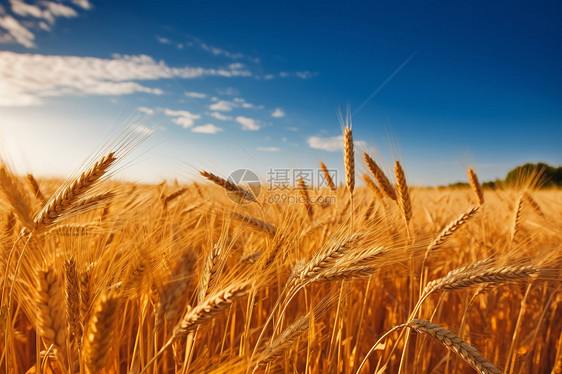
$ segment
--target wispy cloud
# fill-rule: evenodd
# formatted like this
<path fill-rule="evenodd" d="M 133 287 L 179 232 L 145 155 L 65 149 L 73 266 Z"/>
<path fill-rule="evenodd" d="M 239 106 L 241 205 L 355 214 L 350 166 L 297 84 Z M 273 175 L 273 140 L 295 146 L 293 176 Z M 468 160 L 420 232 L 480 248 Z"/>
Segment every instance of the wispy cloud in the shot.
<path fill-rule="evenodd" d="M 260 129 L 260 125 L 258 123 L 255 119 L 242 116 L 236 116 L 236 121 L 242 125 L 242 130 L 246 130 L 253 131 L 258 130 Z"/>
<path fill-rule="evenodd" d="M 79 15 L 76 9 L 69 5 L 74 5 L 83 10 L 87 10 L 93 8 L 88 0 L 74 0 L 68 5 L 59 2 L 42 0 L 29 3 L 22 0 L 10 0 L 10 5 L 5 14 L 0 17 L 0 43 L 17 43 L 27 48 L 31 48 L 35 47 L 35 39 L 34 30 L 39 30 L 50 31 L 55 23 L 56 18 L 71 18 Z"/>
<path fill-rule="evenodd" d="M 224 121 L 231 120 L 234 119 L 230 116 L 225 115 L 219 112 L 213 112 L 211 113 L 217 120 Z"/>
<path fill-rule="evenodd" d="M 280 148 L 278 147 L 257 147 L 257 150 L 261 151 L 270 152 L 276 152 L 280 151 Z"/>
<path fill-rule="evenodd" d="M 163 113 L 168 116 L 173 117 L 172 122 L 184 128 L 189 128 L 193 126 L 195 121 L 196 120 L 201 118 L 201 115 L 192 113 L 188 111 L 184 110 L 180 110 L 164 109 Z"/>
<path fill-rule="evenodd" d="M 214 125 L 210 123 L 203 125 L 194 127 L 191 132 L 198 133 L 211 134 L 215 134 L 223 131 L 223 129 Z"/>
<path fill-rule="evenodd" d="M 307 139 L 307 142 L 310 148 L 324 150 L 324 151 L 333 152 L 343 150 L 344 146 L 344 139 L 343 134 L 339 136 L 331 137 L 324 137 L 312 136 Z M 363 141 L 354 141 L 355 146 L 365 149 L 367 148 L 367 143 Z"/>
<path fill-rule="evenodd" d="M 35 47 L 34 39 L 35 39 L 34 34 L 17 21 L 15 18 L 9 15 L 4 15 L 6 16 L 0 17 L 0 28 L 4 29 L 7 33 L 0 34 L 0 42 L 4 43 L 15 42 L 24 46 L 24 47 L 31 48 Z"/>
<path fill-rule="evenodd" d="M 169 67 L 163 62 L 158 63 L 152 57 L 144 55 L 115 55 L 110 59 L 90 57 L 64 56 L 33 54 L 23 54 L 11 52 L 0 52 L 0 106 L 25 106 L 42 104 L 42 97 L 88 94 L 93 95 L 121 95 L 139 92 L 159 95 L 164 92 L 159 88 L 149 87 L 137 81 L 151 81 L 170 78 L 169 72 L 175 77 L 187 79 L 211 76 L 226 77 L 245 77 L 253 75 L 250 71 L 238 68 L 207 68 L 186 66 L 180 67 Z"/>
<path fill-rule="evenodd" d="M 296 72 L 281 72 L 277 75 L 281 78 L 296 77 L 297 77 L 301 79 L 309 79 L 314 77 L 318 75 L 317 73 L 308 71 L 298 71 Z M 272 79 L 276 76 L 267 75 L 263 78 L 266 79 Z"/>
<path fill-rule="evenodd" d="M 230 111 L 235 107 L 237 107 L 237 104 L 235 103 L 223 100 L 220 100 L 210 105 L 209 108 L 214 111 Z"/>
<path fill-rule="evenodd" d="M 284 117 L 285 116 L 285 112 L 281 109 L 279 108 L 277 108 L 272 112 L 271 117 L 278 118 Z"/>
<path fill-rule="evenodd" d="M 156 38 L 159 43 L 162 44 L 169 44 L 172 42 L 167 38 L 159 36 L 156 37 Z"/>
<path fill-rule="evenodd" d="M 196 92 L 190 91 L 186 91 L 185 94 L 186 96 L 200 99 L 208 97 L 207 96 L 207 94 L 203 93 Z"/>

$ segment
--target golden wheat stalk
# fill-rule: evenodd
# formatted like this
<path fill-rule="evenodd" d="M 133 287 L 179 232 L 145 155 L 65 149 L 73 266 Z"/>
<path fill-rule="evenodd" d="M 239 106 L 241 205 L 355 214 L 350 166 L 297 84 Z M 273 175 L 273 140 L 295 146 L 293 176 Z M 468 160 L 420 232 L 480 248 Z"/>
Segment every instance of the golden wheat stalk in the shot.
<path fill-rule="evenodd" d="M 355 171 L 354 148 L 352 130 L 351 125 L 346 125 L 344 132 L 344 157 L 345 165 L 346 181 L 346 185 L 350 193 L 352 194 L 354 190 L 355 184 Z"/>
<path fill-rule="evenodd" d="M 118 298 L 103 294 L 100 298 L 89 326 L 85 335 L 83 354 L 84 368 L 86 372 L 91 374 L 98 373 L 107 365 L 111 356 L 112 348 L 115 336 L 118 336 L 119 332 L 117 329 L 117 318 Z"/>
<path fill-rule="evenodd" d="M 480 205 L 484 204 L 484 198 L 483 191 L 476 174 L 473 169 L 469 168 L 468 171 L 469 182 Z"/>
<path fill-rule="evenodd" d="M 90 168 L 82 173 L 78 178 L 68 185 L 65 186 L 52 197 L 36 216 L 34 220 L 35 224 L 35 229 L 39 230 L 52 224 L 58 219 L 77 202 L 105 175 L 116 159 L 114 152 L 110 152 L 107 156 L 103 157 Z"/>
<path fill-rule="evenodd" d="M 387 196 L 393 200 L 397 200 L 396 193 L 390 182 L 384 173 L 372 158 L 366 153 L 364 153 L 364 159 L 367 166 L 373 176 L 380 186 L 382 190 L 385 194 Z"/>
<path fill-rule="evenodd" d="M 335 192 L 336 191 L 336 187 L 330 174 L 329 171 L 326 166 L 323 162 L 320 162 L 320 165 L 324 178 L 330 189 L 331 190 Z"/>
<path fill-rule="evenodd" d="M 438 341 L 446 348 L 460 357 L 472 367 L 480 374 L 501 374 L 501 372 L 472 346 L 459 337 L 448 330 L 436 324 L 434 324 L 429 321 L 414 319 L 406 325 L 420 334 L 421 333 L 428 335 Z"/>
<path fill-rule="evenodd" d="M 253 202 L 257 202 L 256 198 L 251 192 L 240 186 L 234 183 L 220 177 L 212 173 L 205 171 L 200 171 L 201 175 L 210 181 L 224 188 L 228 192 L 232 193 L 234 195 L 242 202 L 246 201 Z"/>
<path fill-rule="evenodd" d="M 397 196 L 398 204 L 406 221 L 409 222 L 411 218 L 412 214 L 411 202 L 404 172 L 399 161 L 395 161 L 395 174 L 397 185 Z"/>

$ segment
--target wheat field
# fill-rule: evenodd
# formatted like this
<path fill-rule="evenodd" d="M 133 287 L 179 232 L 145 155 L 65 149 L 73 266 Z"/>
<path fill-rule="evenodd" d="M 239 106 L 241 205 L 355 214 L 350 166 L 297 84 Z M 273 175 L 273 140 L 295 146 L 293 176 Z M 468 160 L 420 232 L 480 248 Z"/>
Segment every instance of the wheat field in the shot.
<path fill-rule="evenodd" d="M 562 373 L 562 304 L 561 281 L 562 191 L 538 189 L 536 176 L 522 176 L 518 184 L 501 189 L 482 189 L 475 172 L 468 169 L 466 179 L 472 188 L 417 188 L 408 185 L 403 163 L 380 165 L 372 156 L 354 151 L 351 129 L 344 129 L 345 184 L 338 186 L 328 178 L 326 188 L 309 187 L 303 179 L 289 193 L 304 203 L 289 204 L 271 199 L 272 192 L 263 188 L 259 195 L 223 176 L 202 170 L 197 181 L 186 185 L 166 182 L 156 185 L 121 182 L 112 176 L 127 154 L 131 138 L 101 153 L 65 182 L 15 174 L 5 161 L 0 168 L 2 219 L 0 223 L 2 243 L 1 349 L 0 373 L 414 373 Z M 331 196 L 322 203 L 312 202 L 311 196 Z M 366 185 L 354 184 L 362 177 Z"/>

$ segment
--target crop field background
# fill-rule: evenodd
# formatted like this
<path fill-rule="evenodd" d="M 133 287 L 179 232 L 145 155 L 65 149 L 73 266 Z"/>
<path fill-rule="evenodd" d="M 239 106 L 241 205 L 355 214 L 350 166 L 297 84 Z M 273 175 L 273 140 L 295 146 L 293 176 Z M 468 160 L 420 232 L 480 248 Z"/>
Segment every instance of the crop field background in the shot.
<path fill-rule="evenodd" d="M 536 189 L 540 175 L 521 176 L 517 185 L 483 191 L 473 170 L 466 174 L 472 188 L 410 188 L 399 161 L 393 170 L 377 164 L 369 155 L 354 155 L 351 129 L 345 128 L 346 184 L 316 190 L 301 180 L 289 193 L 302 203 L 271 202 L 271 192 L 264 189 L 256 197 L 250 188 L 202 170 L 199 181 L 184 185 L 166 182 L 156 185 L 126 183 L 108 178 L 122 159 L 123 148 L 103 154 L 66 182 L 15 175 L 4 162 L 0 169 L 2 192 L 2 331 L 0 365 L 2 372 L 93 373 L 186 373 L 298 373 L 472 373 L 562 373 L 562 299 L 560 277 L 562 210 L 562 193 L 556 189 Z M 367 187 L 354 187 L 360 168 Z M 312 203 L 311 196 L 332 197 L 321 203 Z"/>
<path fill-rule="evenodd" d="M 562 1 L 296 1 L 202 1 L 0 0 L 0 374 L 562 374 Z"/>

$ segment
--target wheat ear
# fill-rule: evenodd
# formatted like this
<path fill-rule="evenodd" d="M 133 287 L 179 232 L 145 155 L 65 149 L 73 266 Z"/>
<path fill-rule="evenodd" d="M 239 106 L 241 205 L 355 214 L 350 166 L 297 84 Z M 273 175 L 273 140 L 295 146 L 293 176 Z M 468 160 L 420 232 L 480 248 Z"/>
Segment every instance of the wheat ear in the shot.
<path fill-rule="evenodd" d="M 480 206 L 475 205 L 456 219 L 449 223 L 439 234 L 428 246 L 426 250 L 423 262 L 425 263 L 430 253 L 431 252 L 439 249 L 453 233 L 461 227 L 465 223 L 479 210 Z"/>
<path fill-rule="evenodd" d="M 545 216 L 539 205 L 529 192 L 525 191 L 523 194 L 525 201 L 527 201 L 529 204 L 537 214 L 543 218 L 545 218 Z"/>
<path fill-rule="evenodd" d="M 276 235 L 277 229 L 275 226 L 257 218 L 245 215 L 238 213 L 233 213 L 233 217 L 237 218 L 245 222 L 251 227 L 259 231 L 261 231 L 272 237 Z"/>
<path fill-rule="evenodd" d="M 174 329 L 174 337 L 184 336 L 197 327 L 212 320 L 215 316 L 230 306 L 236 300 L 248 294 L 250 288 L 248 284 L 242 283 L 244 284 L 233 284 L 208 296 L 194 308 L 189 308 L 188 310 L 180 322 Z"/>
<path fill-rule="evenodd" d="M 329 171 L 326 166 L 323 162 L 320 162 L 320 166 L 326 182 L 331 190 L 335 192 L 336 191 L 336 187 L 330 174 Z"/>
<path fill-rule="evenodd" d="M 304 199 L 304 205 L 308 215 L 312 220 L 313 217 L 313 209 L 311 204 L 310 203 L 310 198 L 308 188 L 303 178 L 299 178 L 298 183 L 298 188 L 299 192 Z"/>
<path fill-rule="evenodd" d="M 116 297 L 108 296 L 104 294 L 100 298 L 91 321 L 88 328 L 85 338 L 83 354 L 84 366 L 86 373 L 99 373 L 107 364 L 109 360 L 114 338 L 119 333 L 116 330 L 118 300 Z"/>
<path fill-rule="evenodd" d="M 201 171 L 200 174 L 207 179 L 212 182 L 224 188 L 228 192 L 233 193 L 241 202 L 246 201 L 253 202 L 257 202 L 256 198 L 251 192 L 240 186 L 234 183 L 229 181 L 209 172 Z"/>
<path fill-rule="evenodd" d="M 406 222 L 410 221 L 412 214 L 411 202 L 404 172 L 399 161 L 395 161 L 395 174 L 397 185 L 397 200 Z"/>
<path fill-rule="evenodd" d="M 35 224 L 35 229 L 39 230 L 54 223 L 55 220 L 59 218 L 76 203 L 79 199 L 83 197 L 86 192 L 92 188 L 95 183 L 101 179 L 116 160 L 114 153 L 113 151 L 106 156 L 102 158 L 89 169 L 81 174 L 80 177 L 65 187 L 52 197 L 43 208 L 36 216 L 34 220 Z"/>
<path fill-rule="evenodd" d="M 164 198 L 163 201 L 164 208 L 167 208 L 170 203 L 182 195 L 186 192 L 187 192 L 187 188 L 182 188 L 169 195 Z"/>
<path fill-rule="evenodd" d="M 321 251 L 317 254 L 307 263 L 302 268 L 298 265 L 295 265 L 293 282 L 303 284 L 321 275 L 325 271 L 335 265 L 337 261 L 345 255 L 352 247 L 358 239 L 358 235 L 353 235 L 350 237 L 342 240 L 325 251 Z"/>
<path fill-rule="evenodd" d="M 345 126 L 344 133 L 344 159 L 345 163 L 346 183 L 348 189 L 351 194 L 353 193 L 355 185 L 355 169 L 354 152 L 354 148 L 352 130 L 351 126 Z"/>
<path fill-rule="evenodd" d="M 60 364 L 64 366 L 66 357 L 66 329 L 62 309 L 64 305 L 64 300 L 60 282 L 53 268 L 45 270 L 40 270 L 37 275 L 38 284 L 37 282 L 36 302 L 38 313 L 38 333 L 45 341 L 48 345 L 52 344 L 55 350 L 55 353 Z"/>
<path fill-rule="evenodd" d="M 384 173 L 372 158 L 366 153 L 364 153 L 364 160 L 368 168 L 375 179 L 379 184 L 382 190 L 385 194 L 387 196 L 393 200 L 397 200 L 396 193 L 390 182 Z"/>
<path fill-rule="evenodd" d="M 43 204 L 45 204 L 46 200 L 38 184 L 38 183 L 32 174 L 27 174 L 27 179 L 35 197 Z"/>
<path fill-rule="evenodd" d="M 82 336 L 82 329 L 80 321 L 80 288 L 77 269 L 76 268 L 76 263 L 73 257 L 70 258 L 64 262 L 65 276 L 66 316 L 70 334 L 76 338 L 79 344 Z"/>
<path fill-rule="evenodd" d="M 367 187 L 372 191 L 379 201 L 383 202 L 384 200 L 384 196 L 380 189 L 377 186 L 367 174 L 362 174 L 362 178 Z"/>
<path fill-rule="evenodd" d="M 258 359 L 258 365 L 264 365 L 274 361 L 284 354 L 287 349 L 291 347 L 296 340 L 310 327 L 310 314 L 307 314 L 298 318 L 289 326 L 263 351 Z"/>
<path fill-rule="evenodd" d="M 484 204 L 484 198 L 483 191 L 476 174 L 473 169 L 469 168 L 468 171 L 469 182 L 480 205 Z"/>
<path fill-rule="evenodd" d="M 513 242 L 517 233 L 518 233 L 520 225 L 521 214 L 524 201 L 524 196 L 523 194 L 519 196 L 519 197 L 516 204 L 513 215 L 513 221 L 511 229 L 511 234 L 510 238 L 511 242 Z"/>
<path fill-rule="evenodd" d="M 90 306 L 92 299 L 93 292 L 92 287 L 92 280 L 93 264 L 90 264 L 80 275 L 80 287 L 79 285 L 80 293 L 80 315 L 82 323 L 82 327 L 87 324 L 89 317 Z"/>
<path fill-rule="evenodd" d="M 517 279 L 530 278 L 530 276 L 538 272 L 538 269 L 530 265 L 518 265 L 499 267 L 488 267 L 488 261 L 483 262 L 479 262 L 452 271 L 442 278 L 429 282 L 424 289 L 424 294 L 428 295 L 436 291 L 443 290 L 456 290 L 470 287 L 475 285 L 486 284 L 494 284 L 511 281 Z"/>
<path fill-rule="evenodd" d="M 448 330 L 436 324 L 434 324 L 429 321 L 414 319 L 406 325 L 418 333 L 422 333 L 430 336 L 435 339 L 452 352 L 456 353 L 460 357 L 472 367 L 480 374 L 501 374 L 501 372 L 472 346 L 459 337 Z"/>

